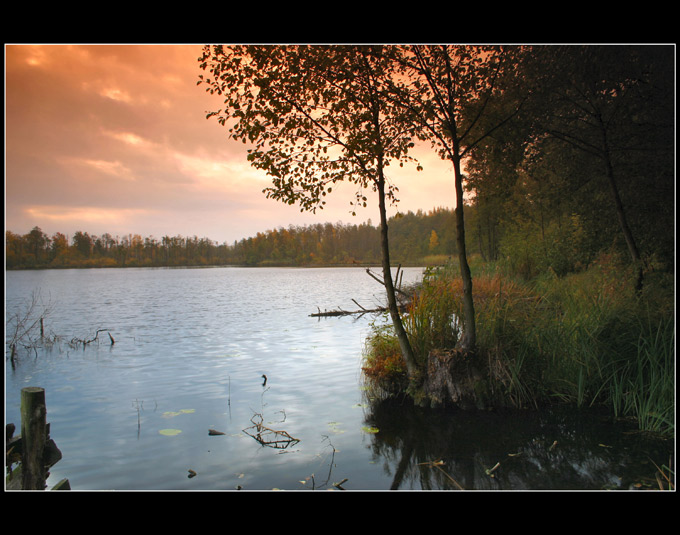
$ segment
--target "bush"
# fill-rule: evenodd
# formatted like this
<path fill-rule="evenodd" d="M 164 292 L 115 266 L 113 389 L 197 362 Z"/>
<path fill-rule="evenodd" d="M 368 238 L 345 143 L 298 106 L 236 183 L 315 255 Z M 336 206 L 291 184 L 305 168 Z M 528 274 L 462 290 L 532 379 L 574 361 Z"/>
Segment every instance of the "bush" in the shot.
<path fill-rule="evenodd" d="M 362 371 L 373 397 L 381 398 L 403 393 L 408 385 L 408 375 L 399 344 L 391 324 L 377 326 L 373 324 L 373 333 L 367 338 Z"/>

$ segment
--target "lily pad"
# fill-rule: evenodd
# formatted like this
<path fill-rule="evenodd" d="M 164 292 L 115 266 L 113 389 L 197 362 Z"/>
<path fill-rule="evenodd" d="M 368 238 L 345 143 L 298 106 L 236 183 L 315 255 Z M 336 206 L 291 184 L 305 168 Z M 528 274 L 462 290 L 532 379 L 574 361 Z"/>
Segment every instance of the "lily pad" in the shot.
<path fill-rule="evenodd" d="M 195 413 L 195 409 L 182 409 L 179 411 L 167 411 L 162 414 L 162 417 L 166 418 L 170 418 L 183 414 Z"/>
<path fill-rule="evenodd" d="M 178 429 L 161 429 L 163 430 L 159 430 L 159 434 L 166 436 L 174 436 L 180 434 L 182 431 Z"/>
<path fill-rule="evenodd" d="M 373 426 L 364 426 L 363 425 L 362 430 L 367 433 L 372 433 L 372 434 L 380 432 L 379 431 L 379 429 L 377 427 Z"/>
<path fill-rule="evenodd" d="M 345 433 L 345 430 L 341 429 L 340 426 L 341 424 L 338 422 L 329 422 L 328 425 L 332 433 L 337 434 L 341 434 Z"/>

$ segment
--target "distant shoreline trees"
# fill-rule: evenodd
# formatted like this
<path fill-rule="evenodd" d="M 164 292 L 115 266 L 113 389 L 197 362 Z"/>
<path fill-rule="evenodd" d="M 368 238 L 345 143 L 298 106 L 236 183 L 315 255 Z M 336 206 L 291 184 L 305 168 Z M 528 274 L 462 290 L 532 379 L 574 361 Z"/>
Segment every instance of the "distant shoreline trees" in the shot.
<path fill-rule="evenodd" d="M 178 236 L 144 237 L 138 234 L 116 236 L 106 233 L 99 236 L 79 230 L 70 238 L 58 231 L 50 237 L 36 226 L 25 236 L 6 230 L 5 249 L 6 269 L 34 269 L 132 267 L 232 266 L 308 266 L 380 264 L 380 230 L 369 221 L 361 224 L 321 223 L 310 225 L 281 227 L 259 232 L 255 235 L 230 244 L 217 242 L 208 238 Z M 394 262 L 409 265 L 423 264 L 427 257 L 437 256 L 446 257 L 455 254 L 455 230 L 451 225 L 453 211 L 440 208 L 425 212 L 421 211 L 399 214 L 390 219 L 391 250 Z M 431 236 L 433 232 L 438 236 L 437 247 L 431 247 Z"/>

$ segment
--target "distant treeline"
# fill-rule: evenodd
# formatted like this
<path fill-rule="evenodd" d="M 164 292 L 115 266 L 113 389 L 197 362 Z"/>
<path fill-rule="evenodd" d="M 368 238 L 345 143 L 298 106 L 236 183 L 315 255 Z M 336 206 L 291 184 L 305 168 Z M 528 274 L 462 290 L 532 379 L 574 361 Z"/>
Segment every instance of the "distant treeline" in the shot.
<path fill-rule="evenodd" d="M 380 264 L 380 230 L 369 221 L 361 224 L 326 223 L 271 229 L 229 244 L 205 238 L 177 236 L 146 237 L 136 234 L 113 236 L 107 233 L 98 236 L 79 231 L 70 237 L 58 232 L 49 237 L 38 226 L 23 236 L 6 230 L 6 269 L 116 267 L 219 266 L 319 266 L 369 264 Z M 560 199 L 559 204 L 548 204 L 534 196 L 529 204 L 520 195 L 487 199 L 476 198 L 466 207 L 466 239 L 468 254 L 477 255 L 484 261 L 501 262 L 512 272 L 529 279 L 547 270 L 560 276 L 583 269 L 603 253 L 615 252 L 625 256 L 626 250 L 614 211 L 593 191 L 580 191 L 578 195 Z M 391 264 L 396 265 L 427 265 L 444 261 L 457 255 L 454 210 L 438 208 L 434 210 L 400 213 L 388 220 Z M 674 234 L 667 229 L 672 228 L 674 197 L 660 188 L 647 191 L 647 195 L 630 204 L 629 211 L 647 263 L 652 263 L 655 269 L 674 270 Z"/>
<path fill-rule="evenodd" d="M 133 234 L 122 236 L 113 236 L 107 233 L 98 236 L 79 231 L 70 237 L 58 232 L 50 237 L 37 226 L 23 236 L 6 230 L 6 269 L 105 267 L 144 267 L 233 265 L 256 266 L 297 266 L 375 264 L 380 262 L 379 229 L 369 221 L 361 224 L 328 223 L 272 229 L 230 244 L 220 244 L 208 238 L 169 236 L 158 238 Z M 453 211 L 445 209 L 436 209 L 428 212 L 410 212 L 392 217 L 389 222 L 391 256 L 394 263 L 411 264 L 421 263 L 429 256 L 455 255 L 456 251 Z"/>

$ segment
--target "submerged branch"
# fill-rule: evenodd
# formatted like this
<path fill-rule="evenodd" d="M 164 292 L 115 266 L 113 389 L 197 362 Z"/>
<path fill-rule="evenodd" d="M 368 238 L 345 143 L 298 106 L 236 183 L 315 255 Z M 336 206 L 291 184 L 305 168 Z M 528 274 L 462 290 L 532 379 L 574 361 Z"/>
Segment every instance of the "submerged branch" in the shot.
<path fill-rule="evenodd" d="M 380 307 L 373 309 L 366 309 L 357 304 L 362 310 L 351 311 L 347 311 L 340 309 L 328 311 L 322 311 L 317 307 L 318 311 L 317 313 L 313 313 L 308 316 L 313 317 L 331 317 L 336 316 L 357 315 L 355 314 L 361 315 L 369 313 L 382 313 L 388 310 L 386 307 Z"/>
<path fill-rule="evenodd" d="M 370 271 L 370 268 L 366 268 L 366 273 L 370 276 L 375 280 L 384 286 L 385 284 L 384 280 L 381 279 Z M 400 284 L 394 286 L 394 291 L 405 297 L 412 297 L 408 293 L 402 290 Z M 395 279 L 395 282 L 398 282 L 401 266 L 399 266 Z"/>
<path fill-rule="evenodd" d="M 296 444 L 301 441 L 293 437 L 287 432 L 282 430 L 274 430 L 267 427 L 262 424 L 263 419 L 262 414 L 257 413 L 250 419 L 254 425 L 243 430 L 244 433 L 250 436 L 263 446 L 270 447 L 276 449 L 285 449 L 292 445 Z M 254 421 L 257 417 L 258 421 Z"/>
<path fill-rule="evenodd" d="M 99 341 L 99 332 L 107 332 L 110 341 L 110 345 L 115 345 L 115 340 L 108 329 L 98 329 L 95 334 L 95 335 L 92 339 L 86 340 L 75 337 L 70 341 L 70 345 L 75 346 L 81 344 L 84 346 L 96 341 Z"/>
<path fill-rule="evenodd" d="M 317 305 L 318 312 L 310 314 L 310 317 L 328 317 L 352 315 L 360 315 L 372 313 L 384 313 L 389 311 L 388 307 L 382 306 L 376 308 L 370 309 L 365 308 L 354 299 L 351 299 L 361 310 L 347 311 L 340 308 L 333 310 L 326 310 L 322 312 Z M 399 309 L 403 311 L 411 301 L 416 290 L 413 288 L 408 291 L 402 290 L 401 286 L 400 273 L 403 280 L 403 272 L 399 265 L 394 282 L 398 281 L 398 285 L 394 287 L 395 291 L 399 294 L 398 305 Z M 384 286 L 385 284 L 384 280 L 372 272 L 366 267 L 366 271 L 369 276 Z"/>

